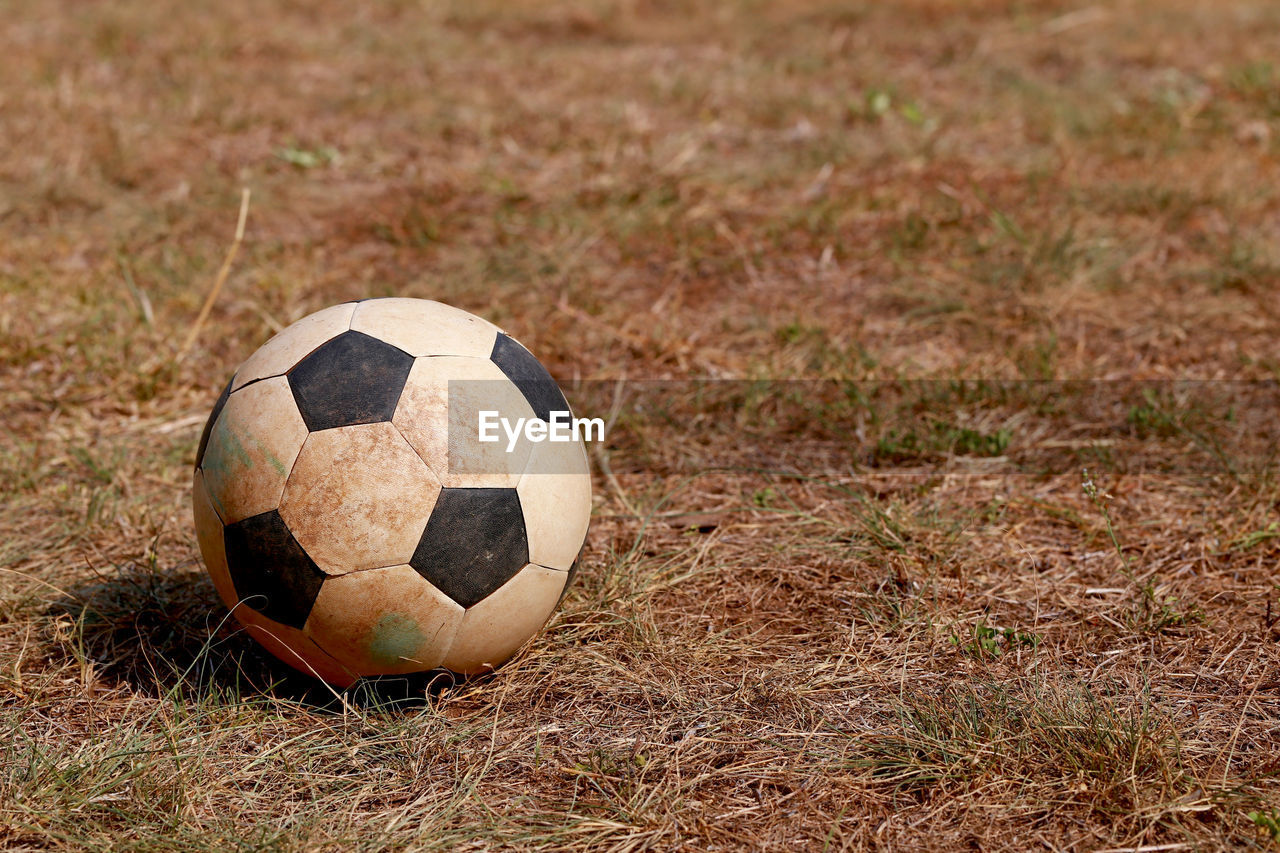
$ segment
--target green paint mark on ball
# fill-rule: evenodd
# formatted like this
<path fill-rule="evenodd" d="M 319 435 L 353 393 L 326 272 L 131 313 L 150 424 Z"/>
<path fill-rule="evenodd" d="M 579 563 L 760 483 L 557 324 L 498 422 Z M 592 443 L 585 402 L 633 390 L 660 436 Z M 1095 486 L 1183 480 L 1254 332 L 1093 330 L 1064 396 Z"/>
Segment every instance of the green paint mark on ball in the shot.
<path fill-rule="evenodd" d="M 254 444 L 261 452 L 265 460 L 271 465 L 278 475 L 283 476 L 287 475 L 287 469 L 283 462 L 270 452 L 270 450 L 255 440 Z"/>
<path fill-rule="evenodd" d="M 202 468 L 224 477 L 230 475 L 230 465 L 234 463 L 244 469 L 252 469 L 255 465 L 255 456 L 269 464 L 279 476 L 285 476 L 288 472 L 286 465 L 265 445 L 253 434 L 238 435 L 231 426 L 220 421 L 213 431 Z"/>
<path fill-rule="evenodd" d="M 382 616 L 372 631 L 369 644 L 370 656 L 379 663 L 389 665 L 401 663 L 407 659 L 414 660 L 426 638 L 416 621 L 402 614 L 388 613 Z"/>
<path fill-rule="evenodd" d="M 228 473 L 232 462 L 246 468 L 252 467 L 252 459 L 238 437 L 223 419 L 216 425 L 211 437 L 209 449 L 206 453 L 206 459 L 202 466 L 206 471 L 214 470 L 221 474 Z"/>

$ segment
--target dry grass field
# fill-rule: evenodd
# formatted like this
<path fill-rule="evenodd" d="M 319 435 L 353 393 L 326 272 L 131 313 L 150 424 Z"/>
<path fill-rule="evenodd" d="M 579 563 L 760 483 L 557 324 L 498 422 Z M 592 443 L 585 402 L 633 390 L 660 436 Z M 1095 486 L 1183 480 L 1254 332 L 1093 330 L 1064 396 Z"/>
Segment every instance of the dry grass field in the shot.
<path fill-rule="evenodd" d="M 1280 838 L 1280 349 L 1280 6 L 1272 2 L 905 0 L 897 3 L 433 0 L 226 2 L 0 0 L 0 847 L 11 849 L 1187 850 L 1268 849 Z M 334 694 L 273 662 L 228 621 L 200 562 L 189 513 L 190 469 L 203 420 L 230 371 L 276 329 L 331 302 L 390 294 L 438 298 L 496 321 L 541 356 L 582 412 L 612 417 L 610 439 L 594 453 L 596 512 L 578 580 L 546 631 L 498 674 L 461 685 L 400 679 Z M 252 192 L 243 246 L 189 354 L 180 351 L 231 244 L 243 187 Z"/>

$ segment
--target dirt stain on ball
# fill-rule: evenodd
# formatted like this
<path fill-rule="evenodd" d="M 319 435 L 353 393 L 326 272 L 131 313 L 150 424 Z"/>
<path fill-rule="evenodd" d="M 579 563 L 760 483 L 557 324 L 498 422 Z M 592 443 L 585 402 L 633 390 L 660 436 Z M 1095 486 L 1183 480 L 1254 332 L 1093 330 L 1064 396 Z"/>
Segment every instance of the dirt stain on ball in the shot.
<path fill-rule="evenodd" d="M 406 615 L 398 613 L 386 613 L 379 620 L 372 630 L 369 643 L 369 651 L 372 658 L 382 664 L 389 665 L 412 659 L 425 642 L 427 638 L 416 621 Z"/>

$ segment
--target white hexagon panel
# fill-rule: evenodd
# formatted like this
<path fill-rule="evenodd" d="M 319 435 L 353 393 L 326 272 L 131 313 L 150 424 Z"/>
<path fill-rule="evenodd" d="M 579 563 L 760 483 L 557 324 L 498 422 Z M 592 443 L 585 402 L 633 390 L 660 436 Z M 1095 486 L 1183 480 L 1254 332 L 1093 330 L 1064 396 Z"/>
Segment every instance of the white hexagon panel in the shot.
<path fill-rule="evenodd" d="M 306 633 L 324 643 L 326 651 L 347 667 L 364 674 L 392 674 L 425 671 L 440 666 L 463 619 L 464 609 L 425 580 L 408 564 L 351 573 L 326 579 L 305 626 Z"/>
<path fill-rule="evenodd" d="M 343 426 L 310 434 L 301 450 L 280 503 L 280 514 L 299 543 L 326 574 L 339 575 L 353 571 L 409 563 L 428 521 L 441 488 L 437 477 L 390 422 Z"/>
<path fill-rule="evenodd" d="M 290 472 L 309 433 L 294 402 L 288 382 L 284 377 L 273 377 L 241 388 L 231 394 L 212 427 L 201 465 L 208 494 L 223 522 L 229 524 L 277 507 Z"/>
<path fill-rule="evenodd" d="M 427 357 L 417 359 L 410 372 L 393 421 L 413 447 L 432 468 L 445 487 L 515 487 L 527 464 L 531 446 L 527 441 L 519 440 L 513 443 L 498 430 L 498 441 L 487 442 L 479 441 L 481 412 L 493 412 L 493 418 L 504 418 L 513 423 L 534 417 L 534 411 L 523 394 L 491 360 L 465 357 Z"/>
<path fill-rule="evenodd" d="M 590 518 L 591 500 L 591 484 L 585 446 L 582 442 L 544 443 L 534 445 L 529 464 L 519 483 L 518 489 L 528 540 L 530 561 L 545 567 L 567 571 L 577 558 L 584 543 Z"/>

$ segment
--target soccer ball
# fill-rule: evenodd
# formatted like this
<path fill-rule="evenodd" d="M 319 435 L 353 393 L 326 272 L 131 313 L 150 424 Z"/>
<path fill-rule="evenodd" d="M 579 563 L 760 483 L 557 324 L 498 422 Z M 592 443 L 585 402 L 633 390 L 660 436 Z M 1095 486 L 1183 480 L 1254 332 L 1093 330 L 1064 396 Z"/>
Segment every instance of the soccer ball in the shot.
<path fill-rule="evenodd" d="M 534 356 L 495 326 L 464 311 L 427 300 L 391 298 L 340 304 L 308 316 L 278 333 L 238 368 L 215 403 L 199 444 L 193 482 L 193 513 L 202 556 L 219 595 L 251 636 L 283 662 L 339 686 L 350 686 L 358 677 L 446 669 L 467 675 L 489 670 L 507 659 L 546 623 L 575 572 L 590 516 L 590 479 L 583 440 L 479 440 L 478 422 L 486 416 L 550 420 L 570 409 L 558 386 Z"/>

